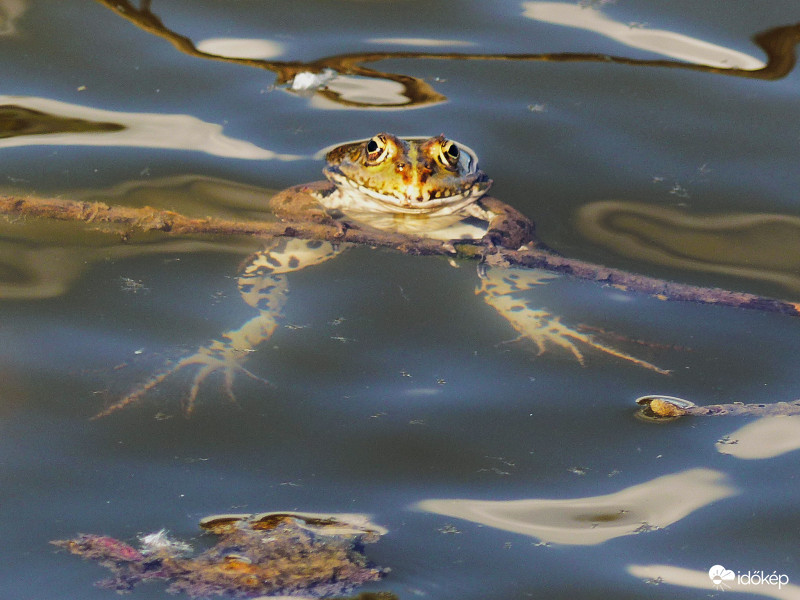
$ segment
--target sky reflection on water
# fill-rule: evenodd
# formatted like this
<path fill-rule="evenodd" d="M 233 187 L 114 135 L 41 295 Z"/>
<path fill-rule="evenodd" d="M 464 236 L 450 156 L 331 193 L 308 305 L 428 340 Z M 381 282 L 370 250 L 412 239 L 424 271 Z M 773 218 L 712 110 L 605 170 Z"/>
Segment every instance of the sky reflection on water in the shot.
<path fill-rule="evenodd" d="M 611 494 L 594 497 L 559 500 L 538 498 L 504 501 L 454 500 L 433 499 L 421 501 L 416 507 L 422 510 L 458 518 L 530 536 L 544 542 L 571 545 L 596 545 L 620 536 L 632 535 L 662 529 L 699 509 L 738 492 L 727 484 L 723 473 L 707 469 L 693 469 L 672 475 L 665 475 Z"/>

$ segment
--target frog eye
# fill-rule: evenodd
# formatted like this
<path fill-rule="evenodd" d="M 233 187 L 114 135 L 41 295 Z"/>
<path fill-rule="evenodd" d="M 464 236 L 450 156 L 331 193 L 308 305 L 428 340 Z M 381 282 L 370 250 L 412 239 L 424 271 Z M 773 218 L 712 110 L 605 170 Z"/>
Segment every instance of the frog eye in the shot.
<path fill-rule="evenodd" d="M 447 139 L 440 147 L 440 159 L 443 164 L 450 166 L 455 166 L 458 162 L 460 154 L 458 146 L 453 142 Z"/>
<path fill-rule="evenodd" d="M 382 135 L 377 135 L 369 140 L 365 146 L 366 152 L 367 162 L 371 164 L 376 164 L 382 161 L 386 157 L 387 151 L 387 147 L 386 138 Z"/>

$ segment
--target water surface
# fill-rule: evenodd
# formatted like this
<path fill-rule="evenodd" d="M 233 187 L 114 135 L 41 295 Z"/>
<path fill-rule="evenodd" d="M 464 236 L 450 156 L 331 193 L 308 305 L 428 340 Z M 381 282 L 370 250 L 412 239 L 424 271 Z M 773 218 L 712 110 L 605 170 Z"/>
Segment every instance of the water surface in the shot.
<path fill-rule="evenodd" d="M 757 451 L 769 438 L 792 439 L 786 424 L 720 417 L 655 425 L 634 418 L 634 398 L 658 392 L 703 403 L 768 402 L 796 399 L 800 319 L 750 311 L 671 303 L 565 278 L 533 290 L 535 299 L 568 323 L 598 328 L 672 374 L 665 376 L 590 350 L 583 366 L 558 348 L 537 357 L 535 346 L 501 344 L 516 335 L 476 294 L 476 266 L 359 247 L 290 277 L 291 296 L 278 330 L 246 363 L 272 387 L 244 377 L 235 380 L 236 405 L 227 400 L 218 377 L 205 383 L 189 420 L 180 411 L 191 377 L 169 381 L 137 404 L 100 420 L 88 420 L 164 366 L 250 318 L 254 311 L 240 299 L 235 275 L 260 244 L 251 240 L 179 240 L 151 234 L 129 240 L 69 224 L 8 220 L 0 224 L 3 507 L 7 522 L 0 585 L 8 598 L 109 598 L 113 592 L 93 588 L 103 569 L 55 550 L 47 541 L 90 531 L 129 540 L 164 527 L 184 539 L 201 535 L 196 523 L 209 514 L 284 510 L 366 513 L 390 532 L 366 552 L 392 573 L 372 590 L 391 590 L 401 598 L 698 598 L 714 592 L 708 568 L 775 571 L 800 584 L 795 535 L 800 525 L 795 447 L 790 441 Z M 0 1 L 0 48 L 7 64 L 0 127 L 4 191 L 168 208 L 199 215 L 253 218 L 272 191 L 320 178 L 319 148 L 383 131 L 419 135 L 445 134 L 476 149 L 499 197 L 536 219 L 540 238 L 561 253 L 659 277 L 798 300 L 796 263 L 790 259 L 797 211 L 798 75 L 792 61 L 800 11 L 794 2 L 669 3 L 623 0 L 614 3 L 454 2 L 175 1 L 150 3 L 164 29 L 149 29 L 110 9 L 122 2 Z M 321 87 L 299 90 L 298 73 L 322 74 Z M 163 598 L 163 586 L 137 587 L 134 598 Z M 189 52 L 172 44 L 178 35 L 193 42 Z M 800 597 L 795 587 L 775 597 Z"/>

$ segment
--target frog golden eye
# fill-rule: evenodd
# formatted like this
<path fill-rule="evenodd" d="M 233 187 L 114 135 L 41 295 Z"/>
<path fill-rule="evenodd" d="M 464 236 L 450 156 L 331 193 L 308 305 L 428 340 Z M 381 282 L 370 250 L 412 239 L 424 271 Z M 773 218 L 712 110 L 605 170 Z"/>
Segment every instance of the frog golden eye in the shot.
<path fill-rule="evenodd" d="M 382 135 L 378 135 L 369 140 L 366 145 L 366 157 L 368 162 L 372 164 L 376 164 L 382 161 L 385 157 L 387 153 L 387 145 L 386 140 Z"/>
<path fill-rule="evenodd" d="M 440 147 L 440 159 L 444 165 L 455 166 L 458 162 L 460 152 L 458 147 L 454 142 L 447 140 Z"/>

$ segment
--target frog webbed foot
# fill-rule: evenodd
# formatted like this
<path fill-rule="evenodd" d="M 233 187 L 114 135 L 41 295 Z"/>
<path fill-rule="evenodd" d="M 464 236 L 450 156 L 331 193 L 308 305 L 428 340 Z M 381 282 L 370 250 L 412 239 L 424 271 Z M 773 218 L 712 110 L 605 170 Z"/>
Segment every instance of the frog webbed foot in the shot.
<path fill-rule="evenodd" d="M 572 355 L 581 365 L 585 364 L 584 349 L 593 349 L 659 373 L 666 374 L 670 372 L 615 348 L 600 341 L 597 336 L 586 333 L 562 323 L 560 318 L 544 309 L 533 306 L 529 292 L 557 278 L 557 274 L 535 269 L 515 269 L 485 268 L 479 271 L 480 285 L 476 292 L 506 320 L 519 334 L 515 339 L 504 343 L 515 343 L 526 342 L 533 344 L 539 356 L 552 347 L 565 351 Z"/>
<path fill-rule="evenodd" d="M 269 381 L 255 374 L 234 360 L 197 353 L 180 361 L 173 370 L 175 372 L 181 368 L 191 366 L 199 367 L 193 378 L 191 387 L 188 395 L 182 402 L 184 414 L 188 417 L 193 412 L 197 396 L 202 385 L 206 379 L 215 373 L 220 372 L 223 376 L 223 389 L 229 401 L 236 404 L 236 397 L 233 391 L 233 383 L 237 374 L 246 376 L 267 386 L 272 385 Z"/>
<path fill-rule="evenodd" d="M 190 416 L 195 408 L 196 400 L 202 385 L 211 375 L 218 372 L 223 375 L 223 389 L 225 394 L 232 403 L 236 403 L 236 398 L 232 388 L 236 374 L 243 374 L 268 386 L 272 385 L 269 381 L 251 372 L 239 363 L 240 358 L 233 355 L 231 349 L 222 349 L 213 344 L 200 350 L 195 353 L 182 359 L 173 366 L 152 377 L 133 391 L 95 415 L 92 419 L 104 417 L 123 409 L 137 402 L 167 379 L 187 369 L 196 368 L 188 395 L 181 401 L 184 416 Z"/>
<path fill-rule="evenodd" d="M 550 346 L 554 346 L 570 353 L 581 365 L 585 365 L 585 358 L 580 346 L 591 348 L 661 374 L 669 374 L 670 370 L 665 370 L 647 361 L 638 358 L 601 342 L 592 335 L 581 332 L 562 323 L 559 317 L 551 314 L 545 310 L 534 310 L 528 309 L 514 319 L 513 325 L 520 333 L 516 338 L 500 344 L 509 344 L 529 342 L 536 346 L 537 356 L 544 354 Z"/>

